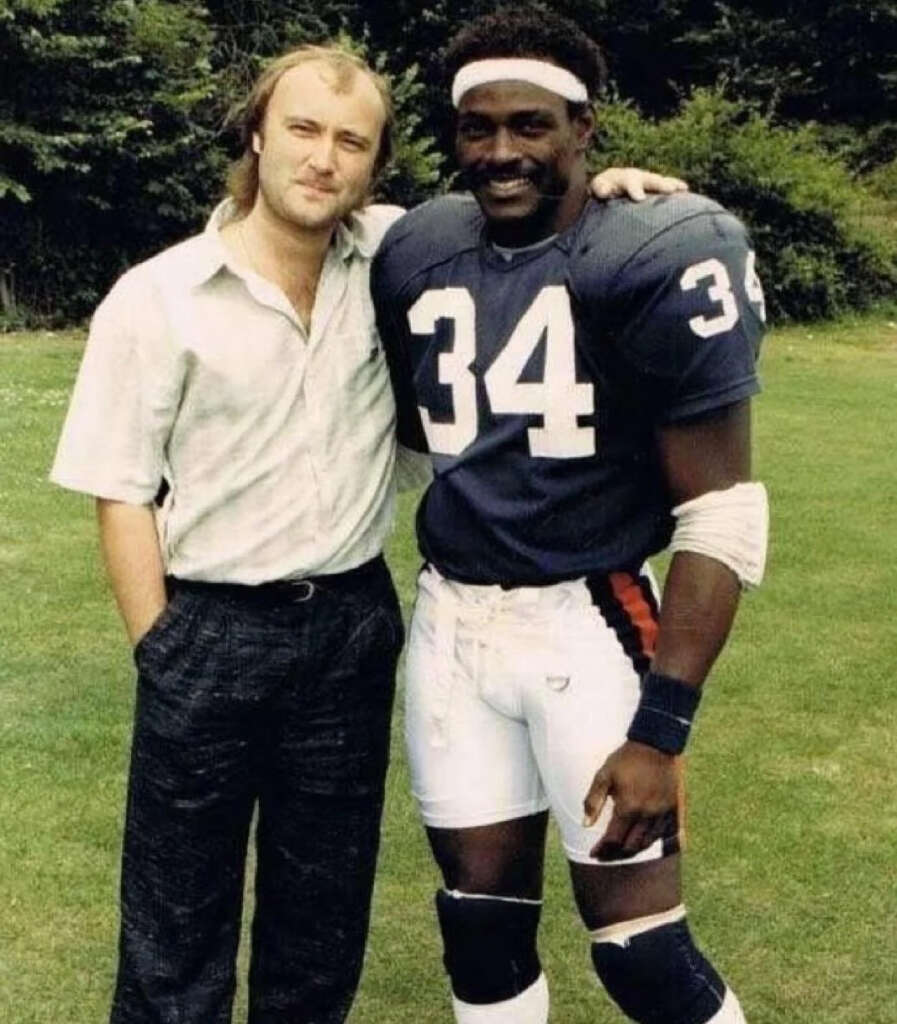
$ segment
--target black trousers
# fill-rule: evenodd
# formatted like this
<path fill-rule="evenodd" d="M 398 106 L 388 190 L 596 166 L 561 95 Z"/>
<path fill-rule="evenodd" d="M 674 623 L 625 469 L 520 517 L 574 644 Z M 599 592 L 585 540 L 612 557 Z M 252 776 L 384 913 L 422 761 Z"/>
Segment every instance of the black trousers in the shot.
<path fill-rule="evenodd" d="M 338 1024 L 348 1015 L 361 970 L 379 837 L 396 663 L 404 635 L 399 608 L 386 566 L 379 558 L 356 571 L 295 586 L 269 584 L 258 588 L 174 582 L 169 606 L 135 650 L 138 683 L 122 864 L 120 960 L 111 1018 L 112 1024 L 230 1024 L 247 842 L 253 810 L 257 807 L 256 907 L 252 930 L 249 999 L 250 1024 Z"/>

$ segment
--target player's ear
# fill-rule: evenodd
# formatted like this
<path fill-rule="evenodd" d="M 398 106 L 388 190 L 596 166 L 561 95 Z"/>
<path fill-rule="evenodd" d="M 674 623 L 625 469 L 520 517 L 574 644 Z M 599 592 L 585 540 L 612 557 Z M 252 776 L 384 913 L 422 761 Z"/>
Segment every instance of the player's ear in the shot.
<path fill-rule="evenodd" d="M 253 153 L 260 154 L 262 146 L 261 143 L 261 134 L 257 131 L 252 133 L 251 145 Z"/>
<path fill-rule="evenodd" d="M 593 110 L 590 106 L 584 105 L 574 114 L 572 119 L 577 139 L 577 152 L 585 152 L 588 148 L 591 142 L 595 127 L 595 118 Z"/>

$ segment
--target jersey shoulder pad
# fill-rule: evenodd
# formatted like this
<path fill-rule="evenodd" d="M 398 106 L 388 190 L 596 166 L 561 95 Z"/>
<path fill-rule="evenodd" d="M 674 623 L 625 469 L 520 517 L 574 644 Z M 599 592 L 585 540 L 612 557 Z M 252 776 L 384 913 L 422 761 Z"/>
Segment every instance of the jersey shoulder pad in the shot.
<path fill-rule="evenodd" d="M 672 269 L 705 257 L 715 246 L 746 238 L 744 229 L 736 217 L 715 201 L 694 193 L 680 193 L 656 197 L 637 203 L 622 199 L 603 204 L 589 203 L 570 264 L 574 287 L 584 297 L 625 283 L 625 275 L 650 266 L 652 272 Z"/>
<path fill-rule="evenodd" d="M 377 256 L 378 280 L 393 290 L 399 290 L 411 277 L 478 245 L 483 227 L 483 217 L 478 205 L 472 196 L 464 194 L 448 194 L 426 202 L 408 212 L 394 224 L 385 235 Z"/>
<path fill-rule="evenodd" d="M 609 211 L 591 210 L 572 255 L 570 284 L 581 318 L 612 346 L 617 358 L 639 376 L 639 389 L 653 388 L 650 400 L 658 419 L 671 420 L 701 413 L 752 394 L 757 390 L 755 362 L 763 330 L 764 304 L 747 233 L 738 219 L 718 204 L 701 196 L 687 195 L 659 199 L 642 204 L 615 205 Z"/>

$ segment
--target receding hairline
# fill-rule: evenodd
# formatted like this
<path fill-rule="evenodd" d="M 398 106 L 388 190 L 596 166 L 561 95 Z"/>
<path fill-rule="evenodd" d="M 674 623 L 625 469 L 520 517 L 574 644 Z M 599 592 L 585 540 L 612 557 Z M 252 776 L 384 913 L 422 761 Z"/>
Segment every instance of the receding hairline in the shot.
<path fill-rule="evenodd" d="M 288 51 L 266 64 L 243 101 L 232 109 L 228 121 L 237 128 L 243 151 L 230 167 L 227 178 L 228 191 L 242 212 L 247 213 L 255 200 L 258 190 L 258 155 L 255 138 L 263 135 L 271 98 L 282 77 L 290 70 L 320 61 L 336 76 L 335 82 L 324 79 L 329 88 L 351 88 L 355 72 L 363 72 L 378 94 L 384 113 L 376 145 L 374 175 L 379 174 L 393 155 L 395 110 L 388 79 L 359 56 L 339 45 L 306 44 Z"/>
<path fill-rule="evenodd" d="M 374 74 L 365 66 L 360 66 L 345 55 L 339 53 L 332 55 L 311 55 L 306 59 L 285 68 L 278 74 L 272 86 L 257 130 L 262 131 L 276 93 L 283 82 L 296 72 L 301 72 L 305 69 L 315 70 L 317 64 L 318 75 L 324 85 L 337 96 L 345 96 L 352 92 L 359 79 L 366 82 L 369 96 L 375 99 L 380 119 L 375 136 L 383 131 L 389 116 L 389 110 L 385 96 Z"/>

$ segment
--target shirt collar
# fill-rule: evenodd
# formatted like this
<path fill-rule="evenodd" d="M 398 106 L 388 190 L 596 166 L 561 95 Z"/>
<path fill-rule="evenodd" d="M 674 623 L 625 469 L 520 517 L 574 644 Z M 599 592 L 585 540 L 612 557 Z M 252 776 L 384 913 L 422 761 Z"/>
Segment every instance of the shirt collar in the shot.
<path fill-rule="evenodd" d="M 366 218 L 364 208 L 352 212 L 342 221 L 338 224 L 335 237 L 339 255 L 346 261 L 356 252 L 363 258 L 370 259 L 375 255 L 382 235 L 382 231 L 374 231 L 370 216 Z"/>
<path fill-rule="evenodd" d="M 190 266 L 186 270 L 186 283 L 192 287 L 197 287 L 207 282 L 225 266 L 229 265 L 229 254 L 220 237 L 219 229 L 234 216 L 235 205 L 231 199 L 225 199 L 214 208 L 201 235 L 196 238 L 196 244 L 193 248 Z"/>
<path fill-rule="evenodd" d="M 196 287 L 207 282 L 225 266 L 232 267 L 227 250 L 220 237 L 220 229 L 236 216 L 236 205 L 232 198 L 225 198 L 214 208 L 199 239 L 192 267 L 190 284 Z M 372 258 L 376 250 L 378 240 L 374 238 L 362 212 L 352 212 L 336 226 L 332 243 L 335 254 L 346 263 L 356 252 L 363 258 Z"/>

